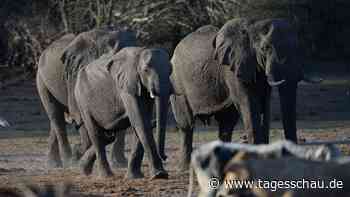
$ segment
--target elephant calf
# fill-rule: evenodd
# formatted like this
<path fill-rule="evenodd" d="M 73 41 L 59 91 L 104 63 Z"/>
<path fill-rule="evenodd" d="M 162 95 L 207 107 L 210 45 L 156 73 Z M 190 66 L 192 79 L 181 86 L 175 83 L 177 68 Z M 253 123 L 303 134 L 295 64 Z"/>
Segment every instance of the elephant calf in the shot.
<path fill-rule="evenodd" d="M 167 113 L 170 94 L 172 90 L 169 77 L 171 72 L 170 62 L 168 54 L 162 49 L 135 47 L 126 47 L 114 55 L 104 55 L 81 70 L 79 71 L 75 88 L 75 95 L 81 115 L 91 141 L 92 145 L 81 158 L 81 169 L 84 174 L 90 174 L 93 166 L 94 160 L 97 159 L 98 171 L 100 176 L 111 176 L 112 172 L 106 158 L 105 146 L 113 141 L 113 132 L 119 132 L 130 127 L 135 131 L 138 141 L 132 151 L 128 165 L 127 178 L 136 178 L 143 177 L 141 170 L 141 166 L 144 148 L 148 156 L 151 168 L 151 174 L 153 178 L 167 178 L 168 175 L 164 168 L 153 137 L 151 121 L 154 101 L 156 101 L 157 115 L 157 127 L 160 132 L 164 134 L 166 127 Z"/>

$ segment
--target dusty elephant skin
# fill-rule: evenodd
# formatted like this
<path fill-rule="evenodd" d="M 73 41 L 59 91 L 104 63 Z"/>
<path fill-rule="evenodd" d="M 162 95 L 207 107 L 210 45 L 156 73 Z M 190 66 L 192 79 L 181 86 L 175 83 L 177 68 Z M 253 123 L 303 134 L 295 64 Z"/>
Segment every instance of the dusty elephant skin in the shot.
<path fill-rule="evenodd" d="M 112 27 L 105 28 L 96 29 L 76 35 L 70 34 L 64 36 L 50 45 L 42 54 L 38 63 L 37 82 L 37 88 L 43 105 L 50 121 L 50 135 L 49 140 L 48 163 L 49 167 L 66 167 L 70 166 L 72 159 L 72 151 L 67 137 L 65 116 L 74 121 L 81 135 L 81 144 L 76 151 L 76 155 L 83 153 L 91 145 L 86 134 L 84 125 L 82 122 L 81 117 L 74 98 L 74 87 L 78 70 L 105 53 L 114 53 L 126 46 L 135 46 L 136 42 L 136 38 L 134 33 L 129 31 L 119 30 Z"/>
<path fill-rule="evenodd" d="M 296 29 L 287 20 L 273 19 L 258 21 L 252 21 L 242 18 L 228 21 L 220 30 L 210 25 L 202 27 L 187 36 L 177 45 L 172 58 L 173 72 L 171 76 L 176 94 L 170 98 L 176 122 L 182 134 L 181 153 L 181 168 L 187 170 L 192 149 L 194 118 L 196 117 L 205 120 L 213 115 L 218 122 L 219 128 L 219 139 L 226 141 L 231 141 L 233 130 L 241 114 L 245 129 L 248 134 L 249 143 L 268 143 L 270 122 L 270 108 L 271 86 L 277 86 L 279 90 L 283 123 L 286 138 L 292 141 L 297 142 L 296 125 L 296 97 L 297 83 L 305 77 L 302 71 L 300 59 L 296 51 L 298 47 Z"/>
<path fill-rule="evenodd" d="M 127 178 L 138 178 L 143 177 L 141 167 L 144 150 L 149 158 L 152 178 L 167 178 L 168 174 L 164 169 L 160 155 L 158 153 L 152 131 L 151 125 L 153 104 L 157 104 L 157 128 L 159 128 L 160 132 L 165 133 L 169 98 L 172 90 L 169 77 L 171 72 L 171 68 L 168 54 L 163 49 L 150 49 L 138 47 L 126 47 L 114 55 L 104 55 L 84 68 L 79 72 L 75 89 L 75 94 L 80 111 L 90 139 L 91 139 L 92 145 L 84 155 L 81 160 L 81 169 L 83 174 L 91 174 L 95 159 L 99 175 L 103 177 L 111 176 L 112 172 L 106 157 L 105 146 L 114 140 L 111 134 L 127 128 L 132 128 L 137 136 L 137 141 L 130 155 L 128 166 Z"/>

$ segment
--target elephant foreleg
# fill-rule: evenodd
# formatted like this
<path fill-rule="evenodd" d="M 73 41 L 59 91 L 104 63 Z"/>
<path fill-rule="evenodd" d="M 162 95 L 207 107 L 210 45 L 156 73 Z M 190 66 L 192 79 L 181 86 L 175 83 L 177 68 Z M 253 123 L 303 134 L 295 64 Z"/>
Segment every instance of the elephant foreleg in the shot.
<path fill-rule="evenodd" d="M 245 96 L 241 96 L 239 103 L 240 110 L 242 117 L 245 131 L 248 132 L 248 142 L 252 144 L 259 144 L 263 143 L 263 141 L 261 131 L 260 112 L 258 103 L 256 101 L 257 98 L 253 98 L 247 95 L 243 95 Z"/>
<path fill-rule="evenodd" d="M 130 179 L 139 178 L 145 177 L 141 171 L 141 166 L 144 154 L 144 149 L 141 142 L 134 131 L 135 134 L 133 142 L 133 144 L 135 144 L 129 157 L 128 168 L 127 175 L 126 173 L 126 178 L 132 178 Z"/>
<path fill-rule="evenodd" d="M 232 140 L 232 136 L 233 130 L 239 118 L 239 114 L 237 110 L 236 110 L 234 106 L 231 107 L 223 112 L 218 113 L 215 115 L 215 119 L 218 121 L 219 129 L 219 139 L 224 142 L 231 142 Z"/>
<path fill-rule="evenodd" d="M 112 148 L 110 152 L 110 156 L 112 164 L 113 167 L 118 168 L 123 168 L 127 166 L 127 160 L 124 153 L 125 147 L 125 142 L 126 134 L 127 130 L 131 130 L 131 126 L 130 128 L 123 130 L 117 131 L 116 133 L 115 140 L 112 145 Z"/>
<path fill-rule="evenodd" d="M 151 174 L 153 178 L 168 178 L 168 173 L 164 170 L 161 158 L 160 158 L 153 135 L 151 127 L 151 117 L 149 116 L 152 112 L 146 110 L 143 106 L 145 105 L 144 101 L 140 98 L 138 98 L 126 93 L 122 93 L 121 95 L 127 114 L 132 126 L 135 130 L 144 148 L 149 160 L 152 171 Z"/>
<path fill-rule="evenodd" d="M 108 177 L 113 175 L 112 171 L 109 164 L 107 160 L 106 151 L 105 147 L 107 145 L 101 137 L 101 133 L 103 133 L 102 129 L 98 127 L 95 121 L 89 114 L 87 111 L 83 111 L 83 114 L 82 114 L 85 126 L 87 130 L 89 137 L 91 141 L 93 150 L 95 150 L 97 165 L 98 172 L 100 177 Z M 88 108 L 85 106 L 80 109 Z"/>

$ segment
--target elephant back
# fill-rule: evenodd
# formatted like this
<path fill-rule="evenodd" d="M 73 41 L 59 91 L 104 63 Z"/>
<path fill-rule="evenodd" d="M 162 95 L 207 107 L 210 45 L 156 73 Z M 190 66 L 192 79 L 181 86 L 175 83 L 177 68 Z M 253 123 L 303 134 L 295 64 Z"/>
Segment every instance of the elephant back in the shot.
<path fill-rule="evenodd" d="M 122 48 L 129 46 L 136 46 L 136 37 L 135 33 L 131 31 L 114 29 L 104 28 L 99 28 L 101 29 L 96 29 L 79 34 L 66 48 L 61 58 L 62 61 L 65 66 L 64 70 L 65 72 L 65 76 L 68 80 L 70 78 L 75 79 L 80 69 L 98 58 L 102 55 L 108 53 L 116 53 Z"/>

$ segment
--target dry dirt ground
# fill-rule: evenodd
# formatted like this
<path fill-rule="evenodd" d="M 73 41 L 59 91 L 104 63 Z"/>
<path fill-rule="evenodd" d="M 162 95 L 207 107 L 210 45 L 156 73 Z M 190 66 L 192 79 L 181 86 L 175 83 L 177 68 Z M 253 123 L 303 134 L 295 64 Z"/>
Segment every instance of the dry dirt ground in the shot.
<path fill-rule="evenodd" d="M 179 136 L 175 129 L 171 127 L 168 134 L 166 148 L 169 157 L 165 165 L 170 175 L 169 180 L 149 180 L 147 162 L 144 162 L 144 171 L 147 178 L 136 180 L 124 180 L 125 169 L 114 169 L 115 177 L 107 179 L 99 179 L 94 175 L 87 177 L 79 174 L 79 169 L 75 167 L 68 169 L 47 169 L 46 164 L 46 158 L 48 130 L 48 121 L 42 109 L 38 98 L 33 80 L 21 80 L 0 90 L 0 116 L 6 117 L 13 126 L 9 128 L 0 130 L 0 196 L 6 196 L 1 190 L 10 189 L 17 189 L 22 185 L 27 183 L 40 185 L 64 183 L 72 183 L 74 192 L 81 192 L 87 196 L 147 196 L 151 197 L 164 196 L 185 196 L 188 185 L 188 172 L 178 172 L 176 167 L 178 160 L 177 153 L 179 149 Z M 298 119 L 299 137 L 308 140 L 319 140 L 346 139 L 350 137 L 350 104 L 348 75 L 341 73 L 326 77 L 324 83 L 315 85 L 305 84 L 300 84 L 299 88 L 298 113 Z M 273 120 L 271 138 L 275 140 L 283 137 L 281 130 L 278 97 L 274 91 L 273 100 L 272 114 Z M 207 127 L 199 126 L 194 138 L 196 146 L 215 139 L 217 134 L 215 126 Z M 239 140 L 240 136 L 244 135 L 239 124 L 235 131 L 234 141 Z M 77 133 L 69 129 L 71 143 L 76 143 L 78 139 Z M 342 149 L 347 155 L 349 149 L 348 145 L 342 145 Z M 130 133 L 127 140 L 128 144 L 132 143 Z M 129 151 L 129 145 L 126 150 Z"/>

